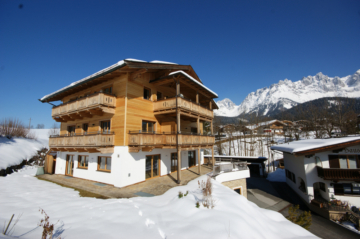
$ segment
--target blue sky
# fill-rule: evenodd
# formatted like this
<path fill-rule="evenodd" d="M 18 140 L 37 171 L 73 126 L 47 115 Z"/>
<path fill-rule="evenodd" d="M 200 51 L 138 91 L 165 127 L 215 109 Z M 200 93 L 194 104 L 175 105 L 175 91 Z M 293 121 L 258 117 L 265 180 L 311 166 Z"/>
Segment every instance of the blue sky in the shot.
<path fill-rule="evenodd" d="M 192 65 L 204 84 L 219 95 L 219 99 L 229 98 L 239 105 L 249 93 L 287 78 L 293 81 L 300 80 L 303 76 L 314 75 L 319 72 L 331 76 L 344 76 L 352 74 L 360 68 L 360 1 L 189 1 L 91 1 L 54 0 L 48 1 L 24 0 L 0 0 L 0 74 L 1 92 L 0 117 L 17 117 L 27 124 L 31 117 L 33 125 L 43 123 L 48 129 L 54 122 L 51 117 L 51 106 L 37 101 L 43 96 L 126 58 L 134 58 L 148 61 L 159 60 Z"/>

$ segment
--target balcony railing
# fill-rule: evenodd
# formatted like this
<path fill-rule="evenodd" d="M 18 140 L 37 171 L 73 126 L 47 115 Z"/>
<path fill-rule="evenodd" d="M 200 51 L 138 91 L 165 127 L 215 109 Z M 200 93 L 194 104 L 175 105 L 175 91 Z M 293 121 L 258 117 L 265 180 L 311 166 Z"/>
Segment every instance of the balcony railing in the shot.
<path fill-rule="evenodd" d="M 222 173 L 233 172 L 241 170 L 247 170 L 247 162 L 245 161 L 241 161 L 243 162 L 232 162 L 234 163 L 229 162 L 215 163 L 215 165 L 213 169 L 213 175 L 216 175 Z"/>
<path fill-rule="evenodd" d="M 107 133 L 101 132 L 90 132 L 87 134 L 81 134 L 59 135 L 54 135 L 50 136 L 49 141 L 49 146 L 54 148 L 59 147 L 97 147 L 110 146 L 114 146 L 114 133 L 112 132 L 105 132 Z"/>
<path fill-rule="evenodd" d="M 83 98 L 82 98 L 59 105 L 60 106 L 53 107 L 52 112 L 52 117 L 69 114 L 72 113 L 90 108 L 95 108 L 93 107 L 99 106 L 116 107 L 116 97 L 113 95 L 108 94 L 104 93 L 96 93 Z"/>
<path fill-rule="evenodd" d="M 176 146 L 176 132 L 149 132 L 133 131 L 129 131 L 129 138 L 128 144 L 131 146 Z M 214 136 L 189 133 L 182 133 L 178 135 L 178 144 L 181 146 L 192 146 L 199 145 L 197 146 L 206 145 L 213 145 L 215 142 L 215 138 Z"/>
<path fill-rule="evenodd" d="M 186 99 L 179 97 L 178 98 L 178 107 L 184 110 L 186 110 L 196 114 L 202 115 L 210 118 L 214 118 L 214 116 L 213 111 L 202 106 L 196 103 Z M 176 109 L 176 98 L 169 98 L 171 99 L 167 99 L 154 102 L 153 106 L 154 108 L 154 112 L 159 112 L 174 109 Z"/>
<path fill-rule="evenodd" d="M 317 170 L 318 176 L 326 180 L 360 180 L 360 169 L 340 169 L 328 168 L 324 168 L 317 166 Z"/>

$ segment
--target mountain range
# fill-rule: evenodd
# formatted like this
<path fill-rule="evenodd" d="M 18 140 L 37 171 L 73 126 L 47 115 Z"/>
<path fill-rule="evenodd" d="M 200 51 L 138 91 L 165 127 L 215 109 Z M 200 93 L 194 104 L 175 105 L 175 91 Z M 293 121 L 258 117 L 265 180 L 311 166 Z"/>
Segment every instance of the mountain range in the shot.
<path fill-rule="evenodd" d="M 360 69 L 352 75 L 341 77 L 330 77 L 320 72 L 314 76 L 303 77 L 301 80 L 293 82 L 287 79 L 281 80 L 277 83 L 270 86 L 262 88 L 250 93 L 240 105 L 237 105 L 227 98 L 216 102 L 219 107 L 219 110 L 214 110 L 214 114 L 217 116 L 225 116 L 230 117 L 241 116 L 245 116 L 252 113 L 256 113 L 260 116 L 266 116 L 273 115 L 274 113 L 289 109 L 299 104 L 321 98 L 328 97 L 339 97 L 360 98 Z"/>

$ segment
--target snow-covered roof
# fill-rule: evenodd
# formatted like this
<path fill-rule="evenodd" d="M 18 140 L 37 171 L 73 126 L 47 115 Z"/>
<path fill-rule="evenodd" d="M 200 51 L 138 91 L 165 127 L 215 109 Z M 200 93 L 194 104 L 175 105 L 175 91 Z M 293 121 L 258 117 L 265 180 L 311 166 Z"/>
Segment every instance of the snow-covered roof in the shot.
<path fill-rule="evenodd" d="M 310 139 L 295 141 L 288 143 L 277 145 L 272 146 L 271 149 L 289 153 L 295 153 L 314 149 L 332 146 L 335 146 L 339 144 L 348 143 L 353 141 L 360 140 L 360 139 L 359 135 L 358 137 L 345 137 L 341 138 L 319 139 Z"/>
<path fill-rule="evenodd" d="M 229 158 L 247 159 L 266 159 L 268 158 L 264 157 L 259 156 L 261 157 L 251 156 L 232 156 L 214 155 L 214 157 Z M 212 155 L 204 155 L 204 157 L 212 157 Z"/>
<path fill-rule="evenodd" d="M 78 81 L 76 81 L 67 86 L 60 89 L 50 94 L 44 96 L 39 100 L 43 102 L 48 98 L 51 97 L 61 92 L 77 86 L 87 81 L 89 81 L 96 77 L 101 76 L 99 75 L 105 74 L 122 67 L 126 65 L 125 61 L 138 62 L 143 63 L 162 64 L 167 64 L 178 65 L 175 63 L 155 60 L 149 62 L 141 60 L 130 58 L 126 58 L 128 59 L 122 60 L 108 67 L 97 72 Z"/>
<path fill-rule="evenodd" d="M 173 72 L 172 72 L 168 75 L 181 74 L 182 74 L 189 79 L 201 87 L 205 89 L 213 94 L 217 97 L 219 96 L 215 93 L 215 92 L 211 90 L 201 83 L 195 79 L 194 78 L 183 71 L 181 70 Z"/>
<path fill-rule="evenodd" d="M 250 129 L 255 129 L 261 126 L 264 126 L 272 124 L 276 122 L 278 122 L 284 125 L 286 125 L 286 124 L 278 120 L 273 120 L 269 121 L 263 122 L 260 123 L 248 126 L 246 127 Z"/>

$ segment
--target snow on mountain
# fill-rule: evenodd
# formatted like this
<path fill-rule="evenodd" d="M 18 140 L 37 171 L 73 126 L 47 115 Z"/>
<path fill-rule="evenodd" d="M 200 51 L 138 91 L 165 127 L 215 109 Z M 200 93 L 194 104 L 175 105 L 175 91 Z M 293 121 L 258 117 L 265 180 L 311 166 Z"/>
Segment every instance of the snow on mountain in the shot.
<path fill-rule="evenodd" d="M 255 92 L 251 92 L 239 106 L 235 104 L 229 99 L 225 99 L 217 102 L 220 110 L 214 110 L 215 115 L 220 116 L 226 116 L 231 117 L 256 112 L 261 115 L 267 115 L 276 110 L 289 109 L 301 103 L 325 97 L 345 97 L 356 98 L 360 97 L 360 69 L 354 73 L 355 74 L 339 78 L 341 77 L 331 77 L 324 75 L 320 72 L 314 76 L 303 77 L 301 80 L 293 82 L 287 79 L 281 80 L 276 84 L 272 84 L 270 87 L 266 87 L 259 89 Z"/>

